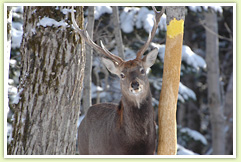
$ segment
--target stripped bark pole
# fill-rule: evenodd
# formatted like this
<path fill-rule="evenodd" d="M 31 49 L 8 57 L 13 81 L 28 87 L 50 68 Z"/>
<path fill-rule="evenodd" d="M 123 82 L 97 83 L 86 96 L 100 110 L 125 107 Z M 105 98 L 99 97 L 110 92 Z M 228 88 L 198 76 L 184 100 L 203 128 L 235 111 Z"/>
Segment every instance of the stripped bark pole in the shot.
<path fill-rule="evenodd" d="M 184 24 L 185 12 L 185 7 L 179 7 L 173 6 L 175 7 L 166 7 L 167 21 L 166 47 L 165 49 L 164 64 L 162 87 L 160 97 L 158 111 L 159 135 L 158 147 L 157 154 L 162 155 L 175 155 L 177 150 L 176 121 L 176 112 L 178 93 L 180 79 L 181 59 L 183 39 Z"/>

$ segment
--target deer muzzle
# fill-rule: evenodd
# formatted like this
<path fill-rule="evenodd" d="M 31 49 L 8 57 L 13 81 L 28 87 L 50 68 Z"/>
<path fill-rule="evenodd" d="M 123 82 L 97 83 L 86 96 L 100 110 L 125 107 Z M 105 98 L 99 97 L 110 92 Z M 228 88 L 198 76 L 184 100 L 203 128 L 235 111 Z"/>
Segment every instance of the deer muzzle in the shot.
<path fill-rule="evenodd" d="M 131 93 L 136 95 L 141 93 L 143 90 L 143 85 L 139 82 L 135 80 L 131 82 L 129 88 L 129 90 Z"/>

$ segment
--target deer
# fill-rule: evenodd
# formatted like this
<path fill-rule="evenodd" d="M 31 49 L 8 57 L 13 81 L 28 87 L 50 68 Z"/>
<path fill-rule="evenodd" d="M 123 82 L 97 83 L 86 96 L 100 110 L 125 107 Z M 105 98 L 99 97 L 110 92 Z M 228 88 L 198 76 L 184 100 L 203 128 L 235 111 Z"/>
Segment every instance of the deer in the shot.
<path fill-rule="evenodd" d="M 79 154 L 82 155 L 152 155 L 155 153 L 156 143 L 156 132 L 154 116 L 154 109 L 152 106 L 152 97 L 149 83 L 146 71 L 154 64 L 159 50 L 156 48 L 144 56 L 143 55 L 149 46 L 157 30 L 158 24 L 165 9 L 163 7 L 161 11 L 157 11 L 155 7 L 152 7 L 155 14 L 154 25 L 149 35 L 147 40 L 138 52 L 137 52 L 135 60 L 124 61 L 123 59 L 107 50 L 101 40 L 100 42 L 101 46 L 97 45 L 89 36 L 86 28 L 80 29 L 75 21 L 73 7 L 72 8 L 71 16 L 73 25 L 76 32 L 78 32 L 83 40 L 97 52 L 103 54 L 102 62 L 111 73 L 117 75 L 120 79 L 120 84 L 122 96 L 120 100 L 119 104 L 109 103 L 103 103 L 92 105 L 88 110 L 78 129 L 78 135 L 77 139 Z"/>

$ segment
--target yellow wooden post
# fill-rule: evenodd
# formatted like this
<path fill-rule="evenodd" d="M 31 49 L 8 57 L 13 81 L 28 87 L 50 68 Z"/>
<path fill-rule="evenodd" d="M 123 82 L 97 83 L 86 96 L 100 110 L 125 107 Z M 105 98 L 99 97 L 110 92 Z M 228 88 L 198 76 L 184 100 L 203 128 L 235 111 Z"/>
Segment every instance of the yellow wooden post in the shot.
<path fill-rule="evenodd" d="M 176 109 L 177 105 L 178 93 L 180 79 L 181 59 L 183 39 L 184 23 L 184 11 L 181 18 L 177 16 L 177 20 L 175 16 L 168 14 L 168 10 L 170 7 L 165 8 L 167 12 L 167 16 L 171 17 L 170 21 L 167 21 L 168 25 L 167 24 L 166 44 L 164 60 L 164 64 L 163 77 L 162 86 L 159 103 L 158 112 L 159 134 L 158 145 L 158 149 L 157 154 L 162 155 L 175 155 L 177 150 L 176 121 Z M 175 7 L 173 7 L 172 10 L 175 11 Z M 184 10 L 184 7 L 181 7 L 182 11 Z M 180 8 L 176 11 L 180 10 Z"/>

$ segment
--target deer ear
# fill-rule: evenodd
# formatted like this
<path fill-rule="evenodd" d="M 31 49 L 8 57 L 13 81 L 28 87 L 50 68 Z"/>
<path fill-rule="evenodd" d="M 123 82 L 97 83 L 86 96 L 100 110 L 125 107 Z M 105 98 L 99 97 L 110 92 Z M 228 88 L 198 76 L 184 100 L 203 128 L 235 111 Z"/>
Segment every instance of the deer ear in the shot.
<path fill-rule="evenodd" d="M 118 75 L 119 74 L 119 70 L 118 69 L 114 63 L 114 62 L 108 59 L 104 58 L 102 58 L 102 61 L 108 70 L 112 73 Z"/>
<path fill-rule="evenodd" d="M 142 59 L 144 68 L 146 69 L 150 67 L 154 64 L 158 53 L 158 49 L 156 48 L 150 52 Z"/>

